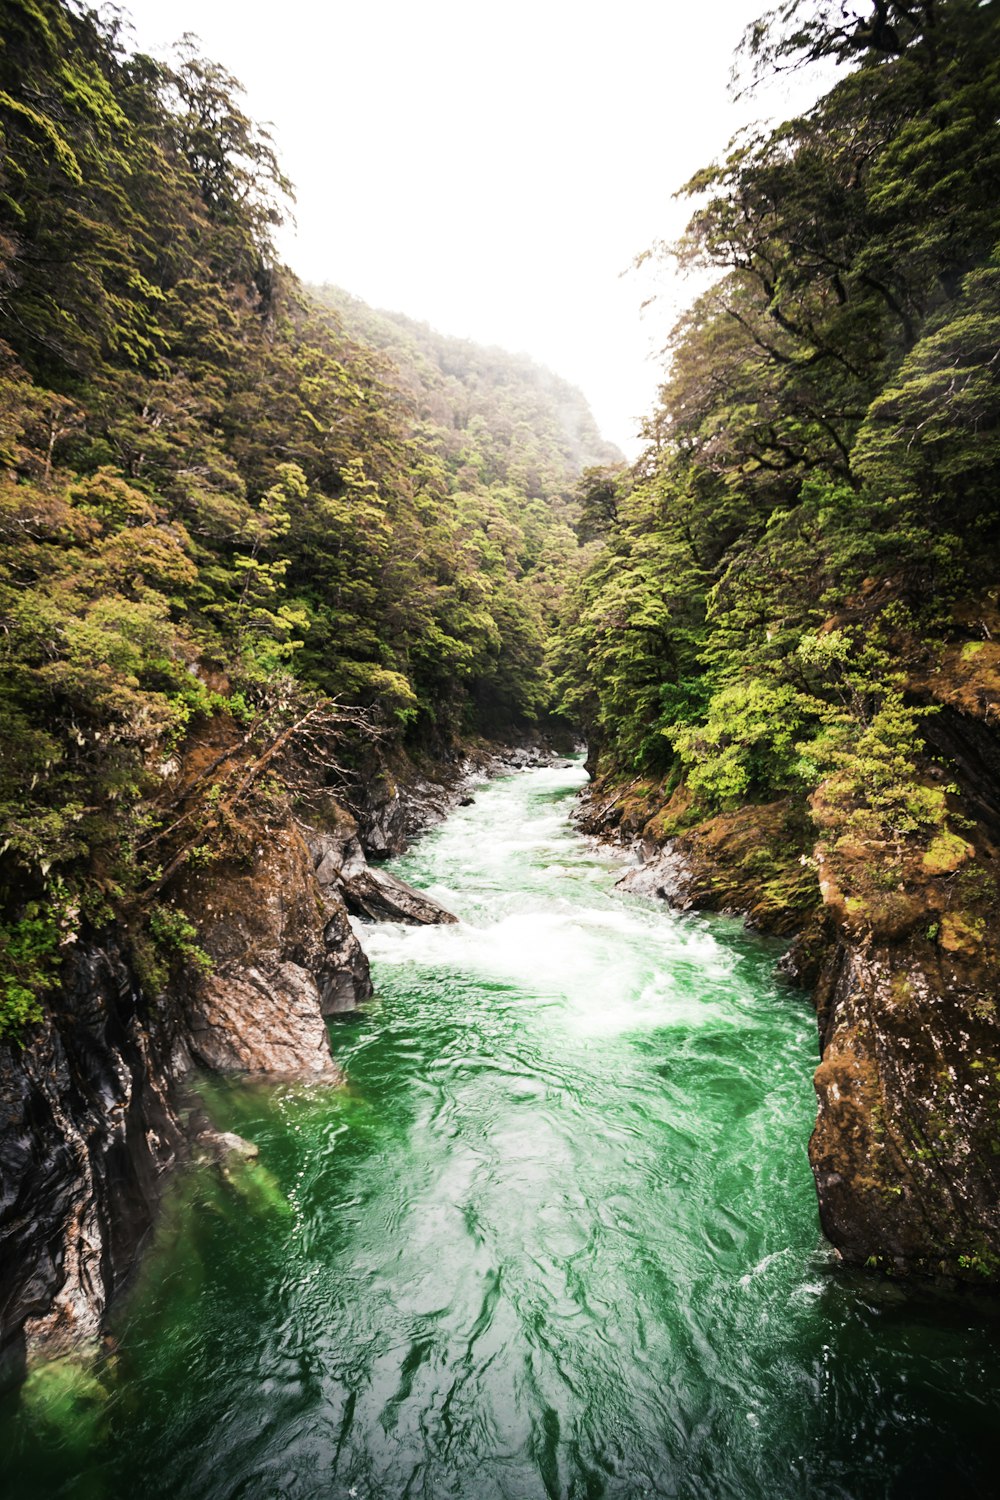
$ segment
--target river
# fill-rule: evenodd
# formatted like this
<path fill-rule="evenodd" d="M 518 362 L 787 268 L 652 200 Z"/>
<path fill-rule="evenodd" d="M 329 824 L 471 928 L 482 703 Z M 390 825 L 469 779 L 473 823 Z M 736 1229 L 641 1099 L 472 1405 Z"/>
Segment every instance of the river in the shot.
<path fill-rule="evenodd" d="M 992 1494 L 1000 1430 L 1000 1356 L 994 1303 L 917 1293 L 839 1271 L 820 1234 L 806 1147 L 814 1111 L 815 1021 L 806 999 L 775 978 L 776 948 L 721 918 L 683 918 L 613 888 L 620 864 L 576 834 L 567 816 L 584 773 L 576 767 L 527 771 L 492 782 L 392 867 L 460 914 L 458 927 L 364 926 L 378 993 L 362 1014 L 333 1026 L 334 1050 L 350 1081 L 343 1089 L 215 1083 L 205 1094 L 216 1120 L 259 1144 L 260 1161 L 223 1178 L 208 1168 L 180 1179 L 139 1278 L 115 1315 L 116 1352 L 97 1376 L 67 1365 L 42 1370 L 0 1410 L 5 1495 L 80 1500 L 405 1500 L 588 1500 L 658 1496 L 760 1500 Z"/>

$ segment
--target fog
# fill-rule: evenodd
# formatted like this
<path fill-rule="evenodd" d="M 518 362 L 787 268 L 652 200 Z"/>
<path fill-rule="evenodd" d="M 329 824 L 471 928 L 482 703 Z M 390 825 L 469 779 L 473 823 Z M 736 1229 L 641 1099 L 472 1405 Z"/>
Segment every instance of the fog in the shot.
<path fill-rule="evenodd" d="M 690 209 L 672 196 L 696 169 L 719 154 L 739 125 L 758 116 L 785 116 L 807 106 L 819 91 L 819 80 L 801 75 L 736 104 L 727 90 L 733 52 L 746 25 L 762 8 L 745 0 L 717 0 L 701 5 L 621 0 L 614 9 L 558 0 L 510 0 L 503 7 L 446 0 L 266 4 L 243 0 L 130 0 L 135 46 L 161 57 L 185 30 L 198 34 L 205 54 L 223 64 L 246 85 L 248 112 L 271 123 L 283 167 L 297 187 L 296 222 L 279 232 L 282 255 L 304 280 L 336 283 L 369 302 L 431 323 L 441 331 L 528 353 L 584 390 L 604 435 L 634 455 L 639 421 L 652 407 L 660 374 L 659 350 L 692 289 L 665 264 L 629 271 L 634 258 L 652 243 L 676 238 Z"/>

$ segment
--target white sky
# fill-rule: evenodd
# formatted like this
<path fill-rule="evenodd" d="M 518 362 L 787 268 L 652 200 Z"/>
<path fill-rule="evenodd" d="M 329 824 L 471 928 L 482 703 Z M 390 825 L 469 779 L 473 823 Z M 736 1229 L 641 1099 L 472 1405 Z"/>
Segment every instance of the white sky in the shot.
<path fill-rule="evenodd" d="M 138 48 L 162 56 L 185 30 L 198 34 L 204 52 L 244 82 L 250 115 L 271 122 L 283 167 L 295 184 L 297 229 L 282 231 L 282 255 L 306 281 L 331 281 L 378 307 L 401 311 L 449 333 L 527 353 L 578 385 L 588 397 L 603 434 L 634 456 L 638 420 L 652 409 L 660 370 L 655 355 L 691 290 L 667 272 L 656 273 L 658 301 L 641 316 L 639 307 L 654 289 L 650 270 L 621 276 L 642 249 L 682 231 L 689 210 L 671 196 L 696 169 L 719 155 L 738 125 L 761 114 L 787 115 L 810 104 L 820 85 L 806 77 L 736 106 L 727 95 L 730 61 L 743 30 L 769 0 L 618 0 L 615 6 L 580 0 L 509 0 L 501 7 L 465 0 L 202 0 L 128 0 Z"/>

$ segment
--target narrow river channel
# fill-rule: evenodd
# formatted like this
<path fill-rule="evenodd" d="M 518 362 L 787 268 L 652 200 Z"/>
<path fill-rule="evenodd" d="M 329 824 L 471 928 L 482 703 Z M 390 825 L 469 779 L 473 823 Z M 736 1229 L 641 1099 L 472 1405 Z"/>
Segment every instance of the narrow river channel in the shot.
<path fill-rule="evenodd" d="M 260 1145 L 260 1162 L 223 1181 L 210 1169 L 186 1177 L 117 1321 L 118 1352 L 98 1378 L 41 1372 L 0 1422 L 9 1495 L 80 1500 L 340 1500 L 588 1500 L 658 1496 L 744 1500 L 985 1495 L 1000 1431 L 994 1310 L 978 1299 L 931 1300 L 839 1272 L 819 1232 L 806 1146 L 814 1109 L 815 1021 L 806 999 L 775 980 L 776 950 L 725 919 L 683 918 L 613 889 L 619 866 L 574 832 L 567 816 L 584 773 L 576 767 L 526 771 L 492 783 L 393 867 L 461 915 L 458 927 L 365 926 L 378 996 L 363 1015 L 334 1026 L 334 1048 L 350 1080 L 347 1088 L 215 1086 L 206 1098 L 218 1121 Z"/>

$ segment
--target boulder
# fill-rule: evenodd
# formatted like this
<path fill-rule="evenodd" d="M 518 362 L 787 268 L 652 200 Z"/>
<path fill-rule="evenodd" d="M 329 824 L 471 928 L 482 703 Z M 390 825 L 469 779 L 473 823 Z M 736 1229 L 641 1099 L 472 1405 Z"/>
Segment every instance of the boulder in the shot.
<path fill-rule="evenodd" d="M 332 887 L 322 887 L 316 878 L 312 856 L 298 828 L 288 822 L 269 831 L 249 865 L 229 863 L 187 876 L 178 895 L 185 910 L 197 916 L 200 942 L 212 961 L 211 973 L 191 979 L 184 997 L 190 1048 L 197 1061 L 214 1070 L 337 1078 L 323 1019 L 324 1012 L 343 1008 L 349 995 L 368 986 L 367 965 L 350 932 L 347 916 Z"/>
<path fill-rule="evenodd" d="M 374 920 L 384 920 L 402 922 L 414 925 L 425 925 L 457 923 L 455 915 L 425 893 L 418 891 L 402 880 L 386 871 L 369 868 L 358 873 L 344 883 L 342 888 L 346 905 L 354 914 Z"/>

